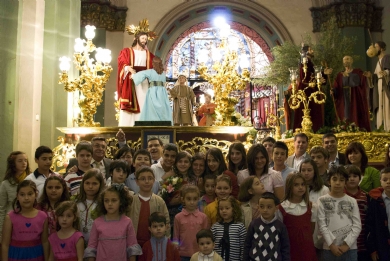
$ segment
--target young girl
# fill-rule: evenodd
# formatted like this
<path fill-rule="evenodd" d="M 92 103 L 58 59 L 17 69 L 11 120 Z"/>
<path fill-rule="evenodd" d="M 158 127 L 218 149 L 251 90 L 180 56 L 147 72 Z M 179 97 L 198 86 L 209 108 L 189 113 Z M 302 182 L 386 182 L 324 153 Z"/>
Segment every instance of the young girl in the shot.
<path fill-rule="evenodd" d="M 0 189 L 0 239 L 1 239 L 3 224 L 5 217 L 8 212 L 12 210 L 12 203 L 16 196 L 17 185 L 25 179 L 26 175 L 30 173 L 29 165 L 27 157 L 25 153 L 20 151 L 13 151 L 7 158 L 7 167 L 4 179 L 1 184 Z"/>
<path fill-rule="evenodd" d="M 265 192 L 264 186 L 256 176 L 250 176 L 244 180 L 240 187 L 240 192 L 238 198 L 239 201 L 242 202 L 241 207 L 242 212 L 244 216 L 243 221 L 247 230 L 252 220 L 260 217 L 260 212 L 258 207 L 258 203 L 261 196 Z"/>
<path fill-rule="evenodd" d="M 48 232 L 48 226 L 47 215 L 42 211 L 36 209 L 35 207 L 37 203 L 36 198 L 38 192 L 35 182 L 28 180 L 23 180 L 17 187 L 17 195 L 13 202 L 13 207 L 14 211 L 9 212 L 4 221 L 2 243 L 2 260 L 35 260 L 33 261 L 47 260 L 49 255 Z"/>
<path fill-rule="evenodd" d="M 309 159 L 305 159 L 301 164 L 299 170 L 300 174 L 301 173 L 305 180 L 309 188 L 309 200 L 312 204 L 316 204 L 319 197 L 325 195 L 329 192 L 329 188 L 328 187 L 324 185 L 322 178 L 321 178 L 318 170 L 317 165 L 313 160 Z"/>
<path fill-rule="evenodd" d="M 312 216 L 312 208 L 310 202 L 305 180 L 302 174 L 298 173 L 288 174 L 286 181 L 286 196 L 284 201 L 279 206 L 279 219 L 286 225 L 289 237 L 290 245 L 290 255 L 292 261 L 313 261 L 317 259 L 312 235 L 313 233 L 314 223 L 316 222 L 315 217 Z"/>
<path fill-rule="evenodd" d="M 214 202 L 213 202 L 209 204 L 204 208 L 204 212 L 208 218 L 209 224 L 212 225 L 217 222 L 217 210 L 218 200 L 225 199 L 231 195 L 232 189 L 230 177 L 225 175 L 220 175 L 222 176 L 217 177 L 216 182 L 215 193 L 217 197 Z"/>
<path fill-rule="evenodd" d="M 218 176 L 222 174 L 226 175 L 230 177 L 232 187 L 232 191 L 231 194 L 235 197 L 237 198 L 239 190 L 237 179 L 236 175 L 227 169 L 225 161 L 222 152 L 219 148 L 211 148 L 207 151 L 206 156 L 206 173 L 208 174 L 212 174 L 216 176 Z"/>
<path fill-rule="evenodd" d="M 93 214 L 97 205 L 97 200 L 100 193 L 104 187 L 104 179 L 99 169 L 94 168 L 87 171 L 84 175 L 82 181 L 80 185 L 80 192 L 77 196 L 75 202 L 77 203 L 78 211 L 78 216 L 80 217 L 80 221 L 78 230 L 82 232 L 84 239 L 86 247 L 87 246 L 93 222 L 93 217 L 95 217 Z"/>
<path fill-rule="evenodd" d="M 45 181 L 43 192 L 38 202 L 37 210 L 38 209 L 43 211 L 47 214 L 48 218 L 49 236 L 56 231 L 56 221 L 55 208 L 62 202 L 70 199 L 69 192 L 67 186 L 65 182 L 61 177 L 55 176 L 49 176 Z"/>
<path fill-rule="evenodd" d="M 98 260 L 136 261 L 136 255 L 141 255 L 142 251 L 137 242 L 136 236 L 131 219 L 124 214 L 132 202 L 132 198 L 128 193 L 124 184 L 113 184 L 100 194 L 97 208 L 97 212 L 100 216 L 94 221 L 90 235 L 88 246 L 85 251 L 84 258 L 88 258 Z"/>
<path fill-rule="evenodd" d="M 182 151 L 177 154 L 174 165 L 174 170 L 175 176 L 177 176 L 182 177 L 184 181 L 188 182 L 189 176 L 189 170 L 191 166 L 191 163 L 192 157 L 188 152 L 184 151 Z"/>
<path fill-rule="evenodd" d="M 237 175 L 238 171 L 242 170 L 247 168 L 246 155 L 246 153 L 244 145 L 240 142 L 233 142 L 229 147 L 228 156 L 227 154 L 228 165 L 228 169 L 236 175 Z"/>
<path fill-rule="evenodd" d="M 204 178 L 204 189 L 205 193 L 200 199 L 198 205 L 199 210 L 204 213 L 204 210 L 207 205 L 211 203 L 215 200 L 215 193 L 216 181 L 216 177 L 213 175 L 206 175 Z"/>
<path fill-rule="evenodd" d="M 239 204 L 235 198 L 231 196 L 223 199 L 218 200 L 218 211 L 217 218 L 218 222 L 214 224 L 211 228 L 215 241 L 215 251 L 221 256 L 223 260 L 227 261 L 234 260 L 242 260 L 243 256 L 244 245 L 246 236 L 246 230 L 244 224 L 241 223 L 241 210 Z"/>
<path fill-rule="evenodd" d="M 204 193 L 204 182 L 203 177 L 204 179 L 205 165 L 205 158 L 204 154 L 200 153 L 196 153 L 192 158 L 191 169 L 190 167 L 189 176 L 189 183 L 198 186 L 199 189 L 202 196 Z"/>
<path fill-rule="evenodd" d="M 82 261 L 84 252 L 84 241 L 82 233 L 78 231 L 79 226 L 79 222 L 78 211 L 76 203 L 72 201 L 65 201 L 61 203 L 55 210 L 57 218 L 57 224 L 58 232 L 51 234 L 48 239 L 51 245 L 51 249 L 49 259 L 51 261 L 57 260 L 78 261 Z"/>
<path fill-rule="evenodd" d="M 174 221 L 174 233 L 173 238 L 174 242 L 178 242 L 179 246 L 179 253 L 182 261 L 189 261 L 192 255 L 196 252 L 198 248 L 196 238 L 196 234 L 199 230 L 208 228 L 208 224 L 207 217 L 204 213 L 200 212 L 197 205 L 200 196 L 199 190 L 196 186 L 192 185 L 185 185 L 181 192 L 181 200 L 185 206 L 181 213 L 177 214 Z"/>

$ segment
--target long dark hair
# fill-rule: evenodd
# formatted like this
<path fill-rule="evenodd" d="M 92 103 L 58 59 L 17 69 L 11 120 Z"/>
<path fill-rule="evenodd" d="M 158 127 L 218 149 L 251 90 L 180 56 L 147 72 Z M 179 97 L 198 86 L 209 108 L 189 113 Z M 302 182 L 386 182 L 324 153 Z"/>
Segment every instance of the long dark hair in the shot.
<path fill-rule="evenodd" d="M 237 169 L 239 170 L 246 169 L 247 167 L 246 156 L 246 151 L 244 145 L 240 142 L 234 142 L 229 146 L 229 150 L 227 155 L 228 167 L 229 170 L 234 173 L 237 174 L 235 171 L 235 165 L 230 159 L 231 154 L 233 149 L 234 149 L 240 152 L 242 156 L 242 159 L 240 163 L 238 164 Z"/>
<path fill-rule="evenodd" d="M 209 155 L 213 156 L 218 163 L 219 161 L 219 167 L 217 171 L 218 172 L 217 175 L 219 175 L 223 173 L 223 172 L 227 170 L 227 167 L 223 155 L 222 151 L 218 148 L 211 148 L 207 151 L 206 156 L 206 173 L 209 174 L 215 174 L 209 169 L 207 160 L 208 160 Z"/>
<path fill-rule="evenodd" d="M 185 151 L 182 151 L 178 153 L 175 159 L 174 166 L 173 164 L 173 169 L 176 175 L 176 176 L 183 177 L 183 174 L 180 173 L 176 166 L 180 159 L 187 158 L 188 158 L 190 164 L 189 168 L 187 172 L 187 176 L 188 178 L 191 167 L 192 158 L 191 154 Z"/>
<path fill-rule="evenodd" d="M 114 156 L 114 159 L 119 160 L 121 160 L 121 158 L 124 154 L 125 155 L 130 152 L 133 158 L 133 163 L 134 161 L 134 153 L 135 153 L 134 149 L 131 148 L 127 146 L 124 146 L 117 151 Z M 135 171 L 133 165 L 129 166 L 128 165 L 128 169 L 129 173 L 133 173 Z"/>
<path fill-rule="evenodd" d="M 80 191 L 78 195 L 76 197 L 76 203 L 82 202 L 82 203 L 86 204 L 86 201 L 87 197 L 84 188 L 84 182 L 89 179 L 95 177 L 98 181 L 100 184 L 99 190 L 95 197 L 96 200 L 104 188 L 105 184 L 105 182 L 102 174 L 99 169 L 93 168 L 84 173 L 80 186 Z"/>
<path fill-rule="evenodd" d="M 360 168 L 363 175 L 364 175 L 366 167 L 368 166 L 368 158 L 364 147 L 362 143 L 358 142 L 351 142 L 346 149 L 345 153 L 346 157 L 346 165 L 351 164 L 352 164 L 349 160 L 348 155 L 352 153 L 353 152 L 360 152 L 362 156 L 361 160 L 361 164 Z"/>
<path fill-rule="evenodd" d="M 254 144 L 249 148 L 247 156 L 247 163 L 249 175 L 254 175 L 256 174 L 255 167 L 256 156 L 259 152 L 260 153 L 266 158 L 266 163 L 263 170 L 262 174 L 267 174 L 268 172 L 269 164 L 269 160 L 268 153 L 265 147 L 261 144 Z"/>
<path fill-rule="evenodd" d="M 25 153 L 21 151 L 14 151 L 10 153 L 10 154 L 7 158 L 7 166 L 5 175 L 3 180 L 7 180 L 12 184 L 16 184 L 15 173 L 16 175 L 16 163 L 15 161 L 17 156 Z M 27 160 L 26 174 L 28 175 L 30 172 L 29 161 Z"/>
<path fill-rule="evenodd" d="M 22 182 L 18 184 L 16 192 L 16 194 L 17 196 L 21 188 L 28 187 L 32 188 L 36 195 L 38 194 L 37 186 L 36 186 L 35 182 L 34 182 L 30 180 L 23 180 Z M 22 209 L 21 210 L 21 206 L 16 196 L 14 200 L 13 201 L 12 206 L 15 213 L 20 213 Z M 36 198 L 33 206 L 35 207 L 37 204 L 37 200 Z"/>
<path fill-rule="evenodd" d="M 51 208 L 50 203 L 50 201 L 46 191 L 46 189 L 48 182 L 54 180 L 59 181 L 63 189 L 62 195 L 61 196 L 59 200 L 55 203 L 54 208 L 55 209 L 61 202 L 69 200 L 70 198 L 69 192 L 67 186 L 65 182 L 62 178 L 58 176 L 52 175 L 45 180 L 43 192 L 41 196 L 38 201 L 40 203 L 38 203 L 41 209 L 44 210 L 48 210 Z"/>
<path fill-rule="evenodd" d="M 200 177 L 201 178 L 203 178 L 205 176 L 206 164 L 207 164 L 205 159 L 205 155 L 202 153 L 196 153 L 193 157 L 192 155 L 191 165 L 190 169 L 188 173 L 189 182 L 192 183 L 196 183 L 197 178 L 195 174 L 194 175 L 193 167 L 193 163 L 198 160 L 200 160 L 204 162 L 204 170 Z"/>
<path fill-rule="evenodd" d="M 61 202 L 55 210 L 56 216 L 56 217 L 63 215 L 63 213 L 67 210 L 71 210 L 75 217 L 74 222 L 73 220 L 72 226 L 74 229 L 79 230 L 80 222 L 80 217 L 79 219 L 77 204 L 73 201 L 63 201 L 65 202 Z M 56 226 L 56 230 L 59 231 L 61 228 L 58 218 L 57 217 Z"/>
<path fill-rule="evenodd" d="M 312 183 L 313 184 L 309 186 L 309 192 L 313 190 L 313 191 L 317 192 L 321 190 L 322 189 L 324 185 L 324 181 L 323 180 L 320 176 L 318 168 L 316 163 L 311 159 L 307 158 L 302 161 L 299 168 L 299 172 L 301 173 L 302 167 L 302 165 L 308 163 L 312 165 L 314 173 Z"/>
<path fill-rule="evenodd" d="M 129 193 L 129 189 L 125 188 L 124 184 L 117 184 L 115 183 L 108 187 L 99 195 L 97 206 L 96 209 L 96 213 L 98 217 L 107 214 L 107 210 L 105 209 L 104 202 L 104 196 L 106 192 L 114 192 L 118 195 L 120 202 L 119 210 L 119 214 L 123 214 L 127 212 L 132 203 L 133 199 L 131 195 Z"/>

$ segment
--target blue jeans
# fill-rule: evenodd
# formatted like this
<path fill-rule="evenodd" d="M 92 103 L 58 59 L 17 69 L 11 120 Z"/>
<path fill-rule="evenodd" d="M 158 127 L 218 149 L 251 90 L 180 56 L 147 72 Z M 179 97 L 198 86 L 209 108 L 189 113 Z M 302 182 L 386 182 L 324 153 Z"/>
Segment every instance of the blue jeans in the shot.
<path fill-rule="evenodd" d="M 323 261 L 356 261 L 358 260 L 357 255 L 357 249 L 348 250 L 347 252 L 342 255 L 338 257 L 334 255 L 333 254 L 330 250 L 325 250 L 324 248 L 323 253 Z"/>

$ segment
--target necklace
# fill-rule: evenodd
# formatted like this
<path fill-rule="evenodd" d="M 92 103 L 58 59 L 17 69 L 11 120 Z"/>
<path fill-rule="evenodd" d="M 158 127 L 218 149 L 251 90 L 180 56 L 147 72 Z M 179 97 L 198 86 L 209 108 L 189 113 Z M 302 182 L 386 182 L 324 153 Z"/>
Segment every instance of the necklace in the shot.
<path fill-rule="evenodd" d="M 87 225 L 88 221 L 88 216 L 89 210 L 91 207 L 95 202 L 95 200 L 86 208 L 85 223 L 83 228 L 83 232 L 86 233 L 88 233 L 88 229 Z"/>

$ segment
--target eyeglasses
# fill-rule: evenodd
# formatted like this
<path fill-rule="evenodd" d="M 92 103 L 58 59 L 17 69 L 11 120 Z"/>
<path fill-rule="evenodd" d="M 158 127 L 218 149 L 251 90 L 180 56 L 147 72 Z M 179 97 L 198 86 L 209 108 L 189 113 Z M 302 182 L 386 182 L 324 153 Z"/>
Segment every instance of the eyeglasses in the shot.
<path fill-rule="evenodd" d="M 129 159 L 134 158 L 130 155 L 128 155 L 120 157 L 120 159 Z"/>
<path fill-rule="evenodd" d="M 156 179 L 153 177 L 147 177 L 149 178 L 141 177 L 143 178 L 139 178 L 138 180 L 143 182 L 148 181 L 153 181 Z"/>

